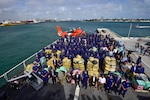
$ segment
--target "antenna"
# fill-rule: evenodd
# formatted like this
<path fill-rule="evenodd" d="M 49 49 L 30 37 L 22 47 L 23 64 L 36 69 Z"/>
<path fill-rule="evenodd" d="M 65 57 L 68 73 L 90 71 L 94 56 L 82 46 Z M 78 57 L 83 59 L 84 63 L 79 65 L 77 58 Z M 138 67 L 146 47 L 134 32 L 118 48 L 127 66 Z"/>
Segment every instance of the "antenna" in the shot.
<path fill-rule="evenodd" d="M 130 37 L 130 33 L 132 28 L 132 23 L 130 23 L 129 33 L 128 34 L 128 39 Z"/>

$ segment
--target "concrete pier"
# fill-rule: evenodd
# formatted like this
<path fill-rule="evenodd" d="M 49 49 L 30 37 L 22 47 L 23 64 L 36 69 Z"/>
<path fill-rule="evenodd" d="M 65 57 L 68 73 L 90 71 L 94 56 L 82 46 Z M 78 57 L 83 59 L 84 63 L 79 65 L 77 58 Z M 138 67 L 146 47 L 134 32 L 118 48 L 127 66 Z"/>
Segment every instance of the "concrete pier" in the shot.
<path fill-rule="evenodd" d="M 133 54 L 131 55 L 135 62 L 140 55 L 142 57 L 142 61 L 143 65 L 145 68 L 145 72 L 150 78 L 150 56 L 144 55 L 144 56 L 138 53 L 138 51 L 136 51 L 135 47 L 135 43 L 141 43 L 139 44 L 145 47 L 145 48 L 148 46 L 144 45 L 144 44 L 149 41 L 150 43 L 150 38 L 146 37 L 148 38 L 134 37 L 129 37 L 131 38 L 126 37 L 122 37 L 116 33 L 106 28 L 97 28 L 97 30 L 100 34 L 105 35 L 110 35 L 112 37 L 116 40 L 121 41 L 124 43 L 126 50 L 131 50 L 136 52 L 131 53 Z"/>

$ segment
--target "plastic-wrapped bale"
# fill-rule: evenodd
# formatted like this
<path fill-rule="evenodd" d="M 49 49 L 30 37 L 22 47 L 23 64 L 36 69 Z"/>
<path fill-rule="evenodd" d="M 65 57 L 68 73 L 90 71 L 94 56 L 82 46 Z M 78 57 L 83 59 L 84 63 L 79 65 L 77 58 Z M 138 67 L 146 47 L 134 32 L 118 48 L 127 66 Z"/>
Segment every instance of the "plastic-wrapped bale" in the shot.
<path fill-rule="evenodd" d="M 44 56 L 40 58 L 41 67 L 42 66 L 46 65 L 46 58 Z"/>
<path fill-rule="evenodd" d="M 83 71 L 85 70 L 84 63 L 84 59 L 79 55 L 77 55 L 73 60 L 73 65 L 74 69 L 81 69 L 79 70 Z"/>
<path fill-rule="evenodd" d="M 71 66 L 71 61 L 72 60 L 68 59 L 68 57 L 65 57 L 62 61 L 63 64 L 61 64 L 65 67 L 66 67 L 67 70 L 69 70 Z"/>
<path fill-rule="evenodd" d="M 116 65 L 112 66 L 114 65 L 109 65 L 105 64 L 105 70 L 111 71 L 112 72 L 116 71 Z"/>
<path fill-rule="evenodd" d="M 112 72 L 116 71 L 116 59 L 113 57 L 106 56 L 105 59 L 105 64 L 103 70 L 104 68 L 104 73 L 107 74 L 108 74 L 109 71 Z"/>
<path fill-rule="evenodd" d="M 111 71 L 113 72 L 116 71 L 116 59 L 113 57 L 111 57 L 110 70 Z"/>
<path fill-rule="evenodd" d="M 145 81 L 145 84 L 144 89 L 145 89 L 149 90 L 150 88 L 150 81 Z"/>
<path fill-rule="evenodd" d="M 107 56 L 105 58 L 105 64 L 110 65 L 111 59 L 111 57 Z"/>
<path fill-rule="evenodd" d="M 47 49 L 45 50 L 46 56 L 47 58 L 48 54 L 51 54 L 52 52 L 52 50 L 51 49 Z"/>
<path fill-rule="evenodd" d="M 80 67 L 81 72 L 85 71 L 85 69 L 82 65 L 82 67 Z"/>
<path fill-rule="evenodd" d="M 99 75 L 99 72 L 97 71 L 88 71 L 88 73 L 90 77 L 93 76 L 94 73 L 95 75 L 98 79 Z"/>
<path fill-rule="evenodd" d="M 32 64 L 28 64 L 25 69 L 25 71 L 30 72 L 34 71 L 32 69 L 32 67 L 35 65 Z"/>
<path fill-rule="evenodd" d="M 51 58 L 51 59 L 47 61 L 47 66 L 49 66 L 53 68 L 51 69 L 55 69 L 55 67 L 53 63 L 54 57 Z"/>
<path fill-rule="evenodd" d="M 58 51 L 56 52 L 58 60 L 60 60 L 60 56 L 61 52 L 60 50 L 56 50 Z"/>
<path fill-rule="evenodd" d="M 93 71 L 98 71 L 100 70 L 96 67 L 93 67 Z"/>
<path fill-rule="evenodd" d="M 92 67 L 98 70 L 99 70 L 99 59 L 98 58 L 94 58 L 94 61 L 91 62 L 95 65 Z"/>
<path fill-rule="evenodd" d="M 93 76 L 94 72 L 92 71 L 88 71 L 88 73 L 90 77 Z"/>
<path fill-rule="evenodd" d="M 82 72 L 83 71 L 85 70 L 84 61 L 83 59 L 80 59 L 79 64 L 79 68 Z"/>
<path fill-rule="evenodd" d="M 99 66 L 95 65 L 92 64 L 91 66 L 86 69 L 89 71 L 93 71 L 91 70 L 95 71 L 98 71 L 99 70 Z"/>
<path fill-rule="evenodd" d="M 116 66 L 116 58 L 112 57 L 111 58 L 111 63 L 109 63 L 113 66 Z"/>
<path fill-rule="evenodd" d="M 116 71 L 116 66 L 112 66 L 105 64 L 104 74 L 108 74 L 109 71 L 112 72 Z M 115 67 L 115 68 L 114 69 L 114 67 Z"/>
<path fill-rule="evenodd" d="M 73 61 L 73 65 L 74 69 L 79 69 L 78 59 L 76 58 L 74 58 Z"/>
<path fill-rule="evenodd" d="M 110 72 L 108 70 L 104 70 L 104 74 L 108 74 Z"/>
<path fill-rule="evenodd" d="M 142 80 L 136 80 L 136 81 L 133 86 L 135 89 L 139 90 L 143 90 L 144 86 L 145 86 L 145 82 Z"/>
<path fill-rule="evenodd" d="M 87 70 L 90 70 L 88 71 L 92 70 L 93 65 L 91 61 L 94 60 L 94 57 L 89 57 L 87 64 Z"/>
<path fill-rule="evenodd" d="M 95 70 L 93 71 L 98 71 L 99 69 L 99 60 L 96 58 L 90 57 L 87 64 L 87 70 L 90 71 Z"/>

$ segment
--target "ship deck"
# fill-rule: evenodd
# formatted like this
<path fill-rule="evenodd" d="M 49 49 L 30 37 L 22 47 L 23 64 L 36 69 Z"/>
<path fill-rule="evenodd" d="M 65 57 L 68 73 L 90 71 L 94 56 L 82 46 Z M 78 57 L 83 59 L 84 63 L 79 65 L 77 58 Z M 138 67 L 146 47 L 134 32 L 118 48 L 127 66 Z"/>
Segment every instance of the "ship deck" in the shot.
<path fill-rule="evenodd" d="M 49 79 L 49 83 L 39 90 L 38 91 L 36 90 L 28 84 L 27 83 L 22 86 L 21 88 L 17 89 L 11 88 L 6 85 L 0 88 L 0 97 L 4 96 L 6 98 L 0 98 L 0 100 L 34 100 L 32 99 L 39 100 L 75 100 L 74 97 L 75 99 L 77 95 L 74 94 L 78 94 L 78 100 L 150 100 L 150 93 L 148 92 L 137 92 L 131 87 L 130 87 L 125 96 L 126 97 L 122 97 L 122 95 L 115 94 L 112 90 L 112 93 L 108 93 L 104 91 L 97 90 L 96 88 L 92 89 L 89 87 L 86 89 L 79 87 L 79 88 L 74 85 L 70 84 L 71 83 L 64 82 L 64 85 L 62 85 L 59 83 L 58 83 L 54 85 L 52 84 L 51 79 Z M 76 92 L 77 88 L 79 90 Z"/>
<path fill-rule="evenodd" d="M 25 84 L 22 88 L 18 89 L 14 89 L 10 88 L 7 86 L 2 87 L 0 91 L 5 91 L 7 97 L 4 99 L 1 98 L 0 100 L 75 100 L 75 92 L 77 88 L 76 86 L 65 82 L 64 85 L 59 84 L 61 83 L 56 83 L 54 86 L 51 82 L 51 79 L 47 85 L 46 85 L 41 89 L 37 91 L 28 84 Z M 92 89 L 89 87 L 86 89 L 85 89 L 81 87 L 80 86 L 79 91 L 80 89 L 79 96 L 78 100 L 150 100 L 150 94 L 148 93 L 142 93 L 136 92 L 131 88 L 130 87 L 127 93 L 123 99 L 122 95 L 115 94 L 113 91 L 110 93 L 104 92 L 106 91 L 97 90 L 96 88 Z"/>

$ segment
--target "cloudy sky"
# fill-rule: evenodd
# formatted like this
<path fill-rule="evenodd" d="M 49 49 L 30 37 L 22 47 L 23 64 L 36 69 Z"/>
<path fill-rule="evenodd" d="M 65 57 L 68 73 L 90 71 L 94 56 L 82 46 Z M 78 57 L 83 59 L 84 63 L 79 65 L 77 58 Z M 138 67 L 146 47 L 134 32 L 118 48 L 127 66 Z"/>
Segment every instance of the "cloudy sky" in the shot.
<path fill-rule="evenodd" d="M 0 0 L 0 21 L 11 19 L 12 20 L 20 20 L 35 19 L 39 18 L 40 19 L 54 19 L 56 18 L 60 20 L 69 19 L 86 19 L 101 18 L 102 16 L 105 18 L 150 18 L 150 0 Z"/>

